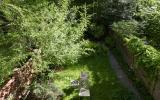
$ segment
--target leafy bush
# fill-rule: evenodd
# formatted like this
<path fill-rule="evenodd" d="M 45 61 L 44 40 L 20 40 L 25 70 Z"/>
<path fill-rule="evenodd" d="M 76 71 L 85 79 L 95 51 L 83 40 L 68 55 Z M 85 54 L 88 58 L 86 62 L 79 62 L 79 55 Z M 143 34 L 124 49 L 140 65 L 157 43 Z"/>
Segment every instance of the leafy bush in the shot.
<path fill-rule="evenodd" d="M 81 54 L 85 52 L 85 48 L 82 46 L 86 43 L 83 39 L 83 32 L 84 32 L 88 22 L 88 19 L 85 13 L 80 12 L 80 13 L 77 12 L 78 10 L 79 8 L 74 7 L 69 10 L 67 10 L 69 6 L 68 1 L 66 1 L 59 7 L 58 7 L 54 4 L 52 4 L 48 5 L 48 3 L 41 5 L 40 3 L 37 8 L 33 9 L 31 9 L 35 12 L 30 14 L 32 15 L 27 14 L 27 19 L 23 25 L 27 28 L 27 33 L 29 37 L 30 35 L 31 40 L 35 41 L 31 41 L 31 45 L 36 45 L 36 47 L 41 49 L 43 54 L 42 56 L 44 60 L 51 63 L 62 64 L 73 63 L 79 58 Z M 75 18 L 77 13 L 78 13 L 80 18 L 79 19 Z M 32 17 L 32 19 L 29 18 Z M 32 25 L 32 27 L 29 26 Z M 40 17 L 35 17 L 38 16 Z"/>
<path fill-rule="evenodd" d="M 156 78 L 157 74 L 157 71 L 159 74 L 160 68 L 160 51 L 159 53 L 156 49 L 149 45 L 145 45 L 143 41 L 140 39 L 134 36 L 130 36 L 129 38 L 126 38 L 127 43 L 126 44 L 127 46 L 134 55 L 135 55 L 136 59 L 136 64 L 139 66 L 143 67 L 143 69 L 147 72 L 150 79 L 152 79 Z"/>
<path fill-rule="evenodd" d="M 117 30 L 119 32 L 130 34 L 134 34 L 136 33 L 139 36 L 143 38 L 146 38 L 147 43 L 148 43 L 157 48 L 160 48 L 160 41 L 159 43 L 160 37 L 160 27 L 159 29 L 160 23 L 159 24 L 160 17 L 160 13 L 159 15 L 160 9 L 160 4 L 159 0 L 146 0 L 148 1 L 140 0 L 133 0 L 133 2 L 130 2 L 132 6 L 133 4 L 134 6 L 132 10 L 129 9 L 125 11 L 131 11 L 132 13 L 132 19 L 131 19 L 127 21 L 122 21 L 114 23 L 113 26 L 116 28 L 113 30 Z M 123 6 L 127 8 L 127 5 L 123 5 Z M 127 12 L 124 12 L 124 14 L 127 14 Z M 138 32 L 137 32 L 137 28 L 138 30 Z M 136 10 L 135 8 L 136 5 Z"/>
<path fill-rule="evenodd" d="M 145 36 L 146 36 L 149 43 L 154 46 L 158 48 L 160 48 L 160 40 L 159 42 L 160 38 L 160 15 L 156 16 L 154 16 L 155 18 L 154 19 L 150 19 L 148 20 L 146 26 L 145 24 L 144 32 L 146 33 Z"/>
<path fill-rule="evenodd" d="M 40 72 L 44 68 L 46 68 L 46 65 L 51 63 L 53 64 L 62 65 L 76 62 L 81 55 L 86 53 L 87 49 L 84 45 L 88 42 L 83 39 L 83 34 L 89 22 L 89 17 L 86 12 L 86 7 L 84 6 L 79 7 L 75 6 L 70 6 L 69 0 L 59 0 L 57 4 L 53 2 L 46 0 L 41 1 L 41 0 L 31 0 L 27 1 L 22 1 L 10 2 L 10 4 L 4 2 L 1 6 L 0 11 L 4 13 L 4 17 L 5 17 L 9 20 L 8 27 L 9 28 L 6 33 L 0 33 L 0 49 L 3 49 L 0 52 L 0 57 L 1 61 L 0 64 L 0 71 L 4 71 L 6 69 L 12 69 L 5 73 L 11 73 L 11 71 L 14 67 L 16 63 L 23 59 L 28 58 L 29 55 L 36 59 L 35 63 L 37 64 L 36 67 Z M 9 74 L 3 75 L 5 76 L 0 76 L 0 80 L 3 80 Z"/>
<path fill-rule="evenodd" d="M 136 15 L 139 19 L 141 23 L 142 27 L 141 26 L 141 30 L 143 30 L 144 36 L 148 38 L 147 39 L 148 43 L 152 45 L 157 48 L 160 48 L 160 41 L 159 43 L 160 37 L 159 39 L 160 35 L 160 27 L 159 29 L 160 23 L 160 4 L 159 0 L 149 0 L 145 1 L 143 0 L 139 0 L 137 1 L 137 5 L 138 11 L 137 10 Z"/>
<path fill-rule="evenodd" d="M 138 25 L 139 25 L 137 21 L 133 20 L 129 20 L 127 21 L 121 21 L 114 23 L 113 22 L 112 28 L 114 31 L 119 33 L 120 34 L 127 34 L 125 35 L 132 34 L 137 34 L 138 29 Z"/>
<path fill-rule="evenodd" d="M 116 21 L 118 21 L 126 19 L 132 19 L 133 15 L 134 17 L 134 13 L 136 10 L 136 4 L 135 0 L 102 0 L 97 3 L 98 4 L 97 8 L 98 8 L 97 12 L 97 16 L 102 17 L 100 18 L 104 18 L 106 23 L 111 24 Z"/>
<path fill-rule="evenodd" d="M 133 54 L 135 57 L 135 62 L 136 66 L 141 67 L 147 72 L 148 78 L 151 78 L 149 79 L 153 80 L 158 77 L 158 73 L 160 73 L 160 52 L 155 49 L 155 48 L 150 45 L 148 45 L 141 39 L 136 36 L 138 33 L 138 23 L 133 21 L 121 21 L 117 23 L 114 23 L 112 26 L 113 30 L 117 33 L 118 37 L 123 41 L 128 48 Z"/>
<path fill-rule="evenodd" d="M 46 83 L 40 83 L 42 84 L 38 83 L 34 83 L 34 85 L 32 87 L 32 95 L 36 96 L 34 98 L 38 99 L 39 100 L 45 100 L 43 99 L 48 100 L 57 100 L 58 96 L 60 98 L 61 96 L 61 100 L 63 96 L 63 92 L 58 89 L 55 85 L 56 84 Z"/>

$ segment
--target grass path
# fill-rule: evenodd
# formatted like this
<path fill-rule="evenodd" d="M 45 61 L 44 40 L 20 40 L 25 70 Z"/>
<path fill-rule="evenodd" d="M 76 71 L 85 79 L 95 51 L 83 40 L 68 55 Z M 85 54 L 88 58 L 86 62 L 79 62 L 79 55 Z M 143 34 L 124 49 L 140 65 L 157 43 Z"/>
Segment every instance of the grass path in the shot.
<path fill-rule="evenodd" d="M 136 88 L 132 85 L 132 83 L 128 78 L 126 74 L 124 72 L 121 67 L 116 60 L 111 51 L 108 52 L 111 65 L 111 66 L 115 72 L 118 78 L 123 85 L 131 91 L 133 92 L 136 97 L 138 97 L 139 100 L 141 100 L 140 94 L 139 93 Z"/>
<path fill-rule="evenodd" d="M 110 64 L 107 50 L 103 50 L 99 51 L 99 49 L 97 52 L 87 57 L 83 57 L 77 64 L 71 65 L 65 68 L 64 71 L 59 72 L 55 73 L 55 80 L 54 82 L 65 94 L 64 100 L 78 100 L 78 92 L 80 91 L 70 88 L 70 81 L 73 79 L 77 79 L 79 76 L 81 71 L 85 71 L 89 72 L 90 76 L 89 80 L 90 82 L 91 100 L 137 100 L 133 94 L 126 88 L 124 87 L 118 79 Z"/>

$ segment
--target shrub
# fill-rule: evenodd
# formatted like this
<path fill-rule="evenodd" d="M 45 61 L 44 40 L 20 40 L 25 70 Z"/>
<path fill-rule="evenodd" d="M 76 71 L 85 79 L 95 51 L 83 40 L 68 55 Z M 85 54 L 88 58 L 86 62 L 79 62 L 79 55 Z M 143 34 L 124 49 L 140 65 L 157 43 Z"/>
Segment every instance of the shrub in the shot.
<path fill-rule="evenodd" d="M 83 39 L 83 34 L 86 30 L 86 28 L 89 22 L 89 17 L 86 12 L 86 7 L 84 6 L 79 7 L 75 6 L 70 6 L 69 0 L 58 0 L 58 4 L 49 0 L 35 0 L 28 0 L 30 1 L 9 2 L 12 4 L 3 3 L 0 10 L 4 13 L 4 17 L 10 20 L 8 24 L 9 28 L 6 33 L 0 33 L 0 49 L 3 49 L 0 52 L 0 59 L 2 60 L 0 63 L 0 70 L 5 69 L 13 69 L 16 63 L 21 60 L 28 57 L 28 56 L 32 56 L 35 60 L 36 67 L 37 71 L 41 71 L 49 64 L 63 65 L 76 62 L 81 55 L 86 53 L 87 49 L 84 45 L 88 42 Z M 4 79 L 5 75 L 0 77 L 0 79 Z"/>
<path fill-rule="evenodd" d="M 157 78 L 159 73 L 160 73 L 160 52 L 156 50 L 153 46 L 149 45 L 146 44 L 143 40 L 136 36 L 138 33 L 137 28 L 138 30 L 137 22 L 129 21 L 120 21 L 122 22 L 114 23 L 112 26 L 113 30 L 117 33 L 118 37 L 122 40 L 127 47 L 135 57 L 135 65 L 142 68 L 143 69 L 147 72 L 147 75 L 150 80 L 153 80 Z"/>
<path fill-rule="evenodd" d="M 142 0 L 138 0 L 137 3 L 137 10 L 136 15 L 139 19 L 139 20 L 141 23 L 142 27 L 140 27 L 144 34 L 142 35 L 148 38 L 147 39 L 148 43 L 157 48 L 160 48 L 160 41 L 159 43 L 160 37 L 159 39 L 160 35 L 160 27 L 159 29 L 160 23 L 160 4 L 159 0 L 148 0 L 146 1 Z"/>
<path fill-rule="evenodd" d="M 153 80 L 157 78 L 159 73 L 160 73 L 160 52 L 158 51 L 153 47 L 149 45 L 146 45 L 144 42 L 144 41 L 137 37 L 133 35 L 125 35 L 119 34 L 121 37 L 124 43 L 130 51 L 135 57 L 135 65 L 138 67 L 140 67 L 146 71 L 147 75 L 150 80 Z"/>
<path fill-rule="evenodd" d="M 32 95 L 36 96 L 34 98 L 38 99 L 39 100 L 45 100 L 43 99 L 48 100 L 57 100 L 59 98 L 60 99 L 61 97 L 61 100 L 63 96 L 63 92 L 58 89 L 55 85 L 56 84 L 46 83 L 40 83 L 42 84 L 38 83 L 34 83 L 34 85 L 32 87 Z"/>
<path fill-rule="evenodd" d="M 137 34 L 138 28 L 138 22 L 134 20 L 129 20 L 127 21 L 121 21 L 114 23 L 113 22 L 112 28 L 114 31 L 119 33 L 120 34 L 124 34 L 128 35 L 129 34 Z"/>
<path fill-rule="evenodd" d="M 143 68 L 147 73 L 150 79 L 153 79 L 157 77 L 157 71 L 159 74 L 160 68 L 160 52 L 156 50 L 156 49 L 149 45 L 145 45 L 143 41 L 140 39 L 134 36 L 130 36 L 128 39 L 126 38 L 127 43 L 126 44 L 130 51 L 135 55 L 136 59 L 136 64 L 141 67 L 143 67 Z"/>

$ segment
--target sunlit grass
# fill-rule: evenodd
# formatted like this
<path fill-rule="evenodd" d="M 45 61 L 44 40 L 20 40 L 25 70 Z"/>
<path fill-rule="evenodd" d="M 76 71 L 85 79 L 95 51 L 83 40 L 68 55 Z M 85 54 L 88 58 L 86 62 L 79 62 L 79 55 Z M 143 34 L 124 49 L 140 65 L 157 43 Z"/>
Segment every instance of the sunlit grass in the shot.
<path fill-rule="evenodd" d="M 91 55 L 91 56 L 81 58 L 81 59 L 79 62 L 79 63 L 69 66 L 68 67 L 63 70 L 65 71 L 57 72 L 55 75 L 55 81 L 54 81 L 57 86 L 63 90 L 66 95 L 65 94 L 64 100 L 77 100 L 78 96 L 78 90 L 71 89 L 69 86 L 70 86 L 70 81 L 74 79 L 78 79 L 81 72 L 81 71 L 85 71 L 89 72 L 90 89 L 91 95 L 91 99 L 94 100 L 135 100 L 135 97 L 125 88 L 121 85 L 111 67 L 110 66 L 110 65 L 107 54 L 107 49 L 106 51 L 96 52 L 96 53 Z"/>

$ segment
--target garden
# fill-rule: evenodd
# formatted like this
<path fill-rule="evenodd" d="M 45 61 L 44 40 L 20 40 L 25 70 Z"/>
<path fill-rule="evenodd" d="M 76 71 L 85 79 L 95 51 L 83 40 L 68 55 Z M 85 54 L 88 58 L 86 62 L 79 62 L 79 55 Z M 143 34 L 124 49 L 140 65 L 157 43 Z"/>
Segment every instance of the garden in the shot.
<path fill-rule="evenodd" d="M 160 2 L 156 0 L 78 0 L 2 0 L 0 3 L 0 100 L 159 100 L 160 86 L 160 27 Z M 87 73 L 84 79 L 82 73 Z"/>

